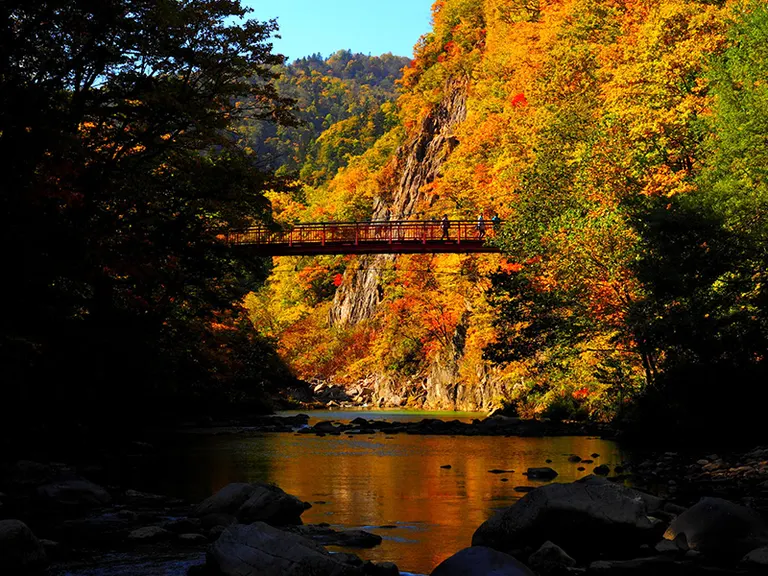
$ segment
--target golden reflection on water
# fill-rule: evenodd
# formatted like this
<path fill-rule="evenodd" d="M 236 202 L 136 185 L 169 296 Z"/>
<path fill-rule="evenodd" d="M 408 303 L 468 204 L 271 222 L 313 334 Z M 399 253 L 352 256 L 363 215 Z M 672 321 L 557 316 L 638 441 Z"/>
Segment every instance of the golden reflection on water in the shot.
<path fill-rule="evenodd" d="M 598 464 L 608 464 L 612 468 L 621 462 L 619 450 L 613 442 L 584 437 L 534 438 L 505 437 L 396 435 L 390 439 L 379 433 L 371 436 L 326 436 L 274 434 L 246 438 L 238 437 L 211 438 L 204 449 L 211 493 L 234 481 L 269 481 L 305 500 L 317 503 L 302 515 L 305 523 L 327 522 L 333 526 L 362 527 L 383 536 L 383 544 L 371 550 L 349 550 L 366 559 L 395 562 L 404 571 L 427 574 L 441 561 L 470 543 L 473 531 L 497 509 L 510 505 L 522 495 L 513 489 L 520 485 L 538 486 L 546 483 L 529 480 L 522 473 L 529 467 L 550 466 L 559 472 L 556 482 L 570 482 L 586 475 Z M 566 460 L 572 453 L 588 459 L 593 452 L 601 454 L 593 464 L 575 464 Z M 515 470 L 509 473 L 491 474 L 490 469 Z M 578 466 L 587 467 L 586 471 L 577 471 Z M 379 528 L 384 525 L 397 525 L 393 528 Z"/>

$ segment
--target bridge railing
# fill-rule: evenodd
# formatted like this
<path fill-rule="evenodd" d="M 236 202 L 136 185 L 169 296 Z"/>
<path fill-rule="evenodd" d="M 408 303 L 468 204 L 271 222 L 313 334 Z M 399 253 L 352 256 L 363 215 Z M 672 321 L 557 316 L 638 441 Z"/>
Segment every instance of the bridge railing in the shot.
<path fill-rule="evenodd" d="M 323 222 L 298 224 L 288 229 L 276 231 L 262 226 L 230 231 L 225 238 L 228 243 L 236 245 L 285 245 L 283 246 L 342 244 L 418 242 L 426 243 L 430 241 L 477 242 L 493 236 L 500 223 L 494 224 L 489 220 L 484 222 L 482 232 L 479 228 L 477 220 L 449 220 L 446 227 L 441 220 L 408 220 L 403 221 L 331 222 Z"/>

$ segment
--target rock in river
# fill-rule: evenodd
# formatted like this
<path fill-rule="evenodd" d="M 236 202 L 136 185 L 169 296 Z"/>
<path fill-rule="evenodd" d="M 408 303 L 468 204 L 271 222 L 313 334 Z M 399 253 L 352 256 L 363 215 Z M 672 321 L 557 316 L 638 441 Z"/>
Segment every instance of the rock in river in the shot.
<path fill-rule="evenodd" d="M 172 535 L 172 533 L 158 526 L 147 526 L 132 531 L 128 536 L 128 540 L 137 543 L 150 543 L 157 542 L 169 539 Z"/>
<path fill-rule="evenodd" d="M 527 473 L 528 478 L 533 479 L 553 479 L 558 476 L 558 473 L 553 469 L 549 467 L 542 467 L 538 468 L 528 468 Z"/>
<path fill-rule="evenodd" d="M 215 573 L 228 576 L 362 576 L 362 570 L 343 563 L 337 560 L 319 544 L 295 534 L 284 532 L 260 521 L 249 525 L 238 524 L 228 527 L 211 547 L 207 555 L 207 565 Z"/>
<path fill-rule="evenodd" d="M 762 547 L 752 551 L 740 561 L 749 568 L 760 569 L 764 570 L 768 573 L 768 547 Z"/>
<path fill-rule="evenodd" d="M 768 544 L 768 526 L 759 513 L 750 509 L 719 498 L 706 497 L 702 499 L 695 505 L 678 516 L 671 524 L 663 536 L 671 541 L 681 534 L 685 535 L 689 547 L 702 553 L 729 559 L 738 559 L 752 550 Z"/>
<path fill-rule="evenodd" d="M 312 505 L 286 493 L 277 486 L 261 483 L 245 484 L 241 482 L 228 485 L 199 505 L 195 510 L 195 516 L 206 518 L 214 514 L 228 514 L 236 516 L 239 521 L 248 523 L 257 521 L 261 521 L 274 525 L 299 524 L 301 514 Z"/>
<path fill-rule="evenodd" d="M 472 544 L 487 546 L 503 551 L 524 549 L 534 551 L 548 540 L 555 542 L 579 558 L 586 560 L 596 559 L 602 551 L 609 549 L 615 552 L 625 550 L 633 551 L 642 544 L 653 544 L 661 536 L 656 523 L 648 517 L 663 506 L 662 500 L 592 475 L 571 484 L 553 484 L 541 487 L 527 494 L 511 507 L 501 510 L 478 528 L 473 537 Z"/>
<path fill-rule="evenodd" d="M 19 520 L 1 520 L 0 525 L 0 575 L 25 575 L 41 573 L 46 567 L 48 562 L 44 547 L 27 526 Z"/>
<path fill-rule="evenodd" d="M 37 494 L 40 500 L 51 505 L 61 507 L 91 507 L 107 505 L 112 501 L 110 494 L 103 488 L 85 479 L 72 479 L 52 483 L 41 486 L 37 489 Z"/>
<path fill-rule="evenodd" d="M 326 525 L 300 525 L 298 526 L 286 526 L 284 530 L 303 536 L 326 546 L 338 546 L 352 548 L 371 548 L 379 545 L 382 541 L 382 537 L 373 533 L 358 529 L 350 529 L 338 531 L 333 529 Z"/>
<path fill-rule="evenodd" d="M 445 560 L 432 571 L 431 576 L 535 576 L 535 574 L 523 564 L 511 556 L 484 546 L 473 546 L 464 549 Z"/>
<path fill-rule="evenodd" d="M 562 548 L 547 540 L 528 560 L 528 564 L 542 576 L 546 576 L 560 572 L 564 569 L 576 566 L 576 561 L 567 554 Z"/>

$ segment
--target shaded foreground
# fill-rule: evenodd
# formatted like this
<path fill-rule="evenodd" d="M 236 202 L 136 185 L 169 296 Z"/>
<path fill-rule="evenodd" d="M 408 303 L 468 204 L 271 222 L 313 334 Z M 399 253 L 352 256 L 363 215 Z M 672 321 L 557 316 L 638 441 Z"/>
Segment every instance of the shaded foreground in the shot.
<path fill-rule="evenodd" d="M 433 576 L 488 574 L 498 568 L 500 574 L 747 574 L 764 570 L 768 531 L 764 518 L 768 508 L 768 450 L 756 449 L 748 453 L 722 456 L 711 454 L 693 461 L 672 453 L 626 465 L 625 475 L 609 479 L 591 475 L 572 483 L 519 487 L 527 492 L 516 504 L 500 510 L 476 529 L 470 547 L 432 569 Z M 348 553 L 329 553 L 325 547 L 363 548 L 379 545 L 382 537 L 363 530 L 334 529 L 324 524 L 301 525 L 301 516 L 311 505 L 273 485 L 259 482 L 230 484 L 197 506 L 160 495 L 100 487 L 64 466 L 19 462 L 3 468 L 0 480 L 0 550 L 0 574 L 37 574 L 51 566 L 54 573 L 83 572 L 83 566 L 103 567 L 88 558 L 103 557 L 106 551 L 138 558 L 167 559 L 177 569 L 168 573 L 260 575 L 296 574 L 331 575 L 397 575 L 397 567 L 384 561 L 370 562 Z M 557 471 L 550 468 L 527 469 L 528 479 L 554 477 Z M 648 487 L 648 493 L 622 485 L 622 479 Z M 26 526 L 49 540 L 38 540 Z M 581 464 L 574 453 L 567 461 Z"/>

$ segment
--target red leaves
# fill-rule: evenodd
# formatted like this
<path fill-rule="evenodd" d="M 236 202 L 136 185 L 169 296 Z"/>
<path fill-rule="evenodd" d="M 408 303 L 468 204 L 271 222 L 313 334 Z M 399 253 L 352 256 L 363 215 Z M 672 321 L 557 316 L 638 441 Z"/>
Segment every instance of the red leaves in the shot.
<path fill-rule="evenodd" d="M 510 98 L 510 102 L 513 107 L 524 107 L 528 105 L 528 101 L 523 93 L 519 93 Z"/>

